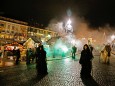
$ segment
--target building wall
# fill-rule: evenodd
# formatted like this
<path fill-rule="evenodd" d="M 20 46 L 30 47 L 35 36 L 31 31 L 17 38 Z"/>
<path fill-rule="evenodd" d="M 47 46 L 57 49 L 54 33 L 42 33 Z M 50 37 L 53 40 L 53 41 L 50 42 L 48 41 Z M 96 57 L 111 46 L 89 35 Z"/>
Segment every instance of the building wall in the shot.
<path fill-rule="evenodd" d="M 41 42 L 43 39 L 43 41 L 47 41 L 48 40 L 52 37 L 54 37 L 58 36 L 58 33 L 53 31 L 47 30 L 42 29 L 34 27 L 29 27 L 28 30 L 28 35 L 37 36 L 39 39 L 40 37 Z"/>
<path fill-rule="evenodd" d="M 0 20 L 0 38 L 1 40 L 6 42 L 7 44 L 7 42 L 18 41 L 25 41 L 27 38 L 27 32 L 28 26 L 26 25 L 19 24 L 7 21 L 3 20 Z"/>
<path fill-rule="evenodd" d="M 15 41 L 19 42 L 24 41 L 26 41 L 27 40 L 29 36 L 36 36 L 41 40 L 46 41 L 52 37 L 54 37 L 58 36 L 58 33 L 53 31 L 47 30 L 46 30 L 39 28 L 28 26 L 28 23 L 12 19 L 3 17 L 0 16 L 0 43 L 2 44 L 9 43 Z"/>

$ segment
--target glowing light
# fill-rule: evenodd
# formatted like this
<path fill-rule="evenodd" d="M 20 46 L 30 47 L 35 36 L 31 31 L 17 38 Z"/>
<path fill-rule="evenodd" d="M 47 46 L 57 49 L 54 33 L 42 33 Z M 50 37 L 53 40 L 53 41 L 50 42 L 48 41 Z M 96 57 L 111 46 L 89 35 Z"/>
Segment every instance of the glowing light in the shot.
<path fill-rule="evenodd" d="M 68 26 L 68 27 L 70 31 L 72 26 L 70 25 L 68 25 Z"/>
<path fill-rule="evenodd" d="M 72 33 L 73 31 L 73 29 L 71 23 L 72 23 L 70 19 L 67 21 L 67 23 L 65 27 L 67 33 Z"/>
<path fill-rule="evenodd" d="M 66 61 L 65 62 L 67 63 L 71 60 L 68 58 L 64 60 Z"/>
<path fill-rule="evenodd" d="M 45 42 L 45 38 L 41 38 L 42 43 L 44 43 Z"/>
<path fill-rule="evenodd" d="M 74 39 L 70 42 L 74 45 L 75 45 L 75 41 Z"/>
<path fill-rule="evenodd" d="M 113 41 L 115 39 L 115 35 L 112 35 L 111 38 Z"/>
<path fill-rule="evenodd" d="M 49 38 L 51 38 L 51 35 L 46 36 Z"/>
<path fill-rule="evenodd" d="M 68 24 L 70 25 L 71 24 L 71 20 L 69 19 L 67 23 Z"/>
<path fill-rule="evenodd" d="M 82 38 L 82 40 L 85 40 L 87 38 Z"/>
<path fill-rule="evenodd" d="M 68 49 L 66 46 L 62 46 L 61 48 L 65 53 L 69 50 Z"/>

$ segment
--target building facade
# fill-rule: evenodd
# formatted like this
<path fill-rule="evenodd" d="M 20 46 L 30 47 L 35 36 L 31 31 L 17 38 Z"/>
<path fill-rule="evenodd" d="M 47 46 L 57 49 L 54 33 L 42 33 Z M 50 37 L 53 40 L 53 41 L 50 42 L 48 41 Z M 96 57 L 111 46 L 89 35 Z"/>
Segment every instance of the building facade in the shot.
<path fill-rule="evenodd" d="M 58 33 L 50 30 L 42 29 L 34 27 L 28 27 L 28 35 L 31 36 L 35 36 L 41 40 L 42 42 L 46 42 L 47 41 L 51 38 L 53 37 L 57 37 L 58 35 Z"/>
<path fill-rule="evenodd" d="M 17 42 L 21 42 L 26 41 L 29 37 L 34 36 L 35 36 L 41 40 L 42 42 L 46 41 L 52 37 L 54 37 L 58 36 L 58 33 L 57 33 L 53 31 L 42 29 L 34 27 L 28 26 L 28 23 L 26 22 L 16 20 L 0 16 L 0 45 L 10 43 L 15 41 Z"/>
<path fill-rule="evenodd" d="M 0 17 L 0 34 L 1 44 L 5 44 L 10 43 L 14 41 L 21 42 L 21 41 L 25 41 L 27 38 L 28 24 L 28 23 L 16 20 L 8 18 L 2 17 Z"/>

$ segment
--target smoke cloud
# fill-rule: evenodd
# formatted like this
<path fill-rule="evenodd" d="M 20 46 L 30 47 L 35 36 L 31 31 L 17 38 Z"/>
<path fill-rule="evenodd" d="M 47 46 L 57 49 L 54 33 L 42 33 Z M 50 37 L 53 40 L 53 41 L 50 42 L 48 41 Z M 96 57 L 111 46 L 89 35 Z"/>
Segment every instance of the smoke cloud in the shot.
<path fill-rule="evenodd" d="M 93 44 L 102 44 L 100 45 L 112 42 L 111 37 L 111 36 L 115 34 L 115 29 L 114 27 L 110 27 L 109 24 L 104 25 L 106 26 L 100 27 L 95 27 L 97 28 L 90 27 L 90 25 L 87 21 L 86 22 L 84 18 L 77 17 L 75 18 L 71 18 L 72 21 L 73 31 L 74 29 L 73 34 L 75 35 L 76 39 L 80 39 L 80 40 L 84 39 L 88 40 L 90 37 L 92 40 Z M 65 22 L 61 21 L 63 22 L 61 22 L 55 19 L 52 19 L 50 22 L 49 27 L 48 25 L 48 29 L 55 31 L 62 35 L 62 34 L 66 33 L 65 32 L 64 28 Z"/>

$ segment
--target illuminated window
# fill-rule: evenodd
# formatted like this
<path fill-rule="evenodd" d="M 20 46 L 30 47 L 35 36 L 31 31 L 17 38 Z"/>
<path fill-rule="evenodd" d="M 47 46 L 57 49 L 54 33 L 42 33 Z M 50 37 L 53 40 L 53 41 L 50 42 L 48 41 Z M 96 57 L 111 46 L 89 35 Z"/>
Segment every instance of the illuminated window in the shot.
<path fill-rule="evenodd" d="M 41 31 L 37 30 L 37 34 L 38 33 Z"/>
<path fill-rule="evenodd" d="M 11 33 L 14 33 L 14 31 L 11 31 Z"/>
<path fill-rule="evenodd" d="M 8 29 L 10 29 L 10 25 L 8 25 Z"/>
<path fill-rule="evenodd" d="M 40 30 L 40 33 L 43 34 L 43 30 Z"/>
<path fill-rule="evenodd" d="M 5 25 L 4 24 L 0 22 L 0 27 L 4 27 Z"/>
<path fill-rule="evenodd" d="M 12 30 L 14 30 L 14 26 L 12 26 Z"/>
<path fill-rule="evenodd" d="M 33 32 L 37 33 L 37 29 L 33 29 Z"/>
<path fill-rule="evenodd" d="M 47 31 L 44 31 L 44 34 L 47 35 Z"/>

